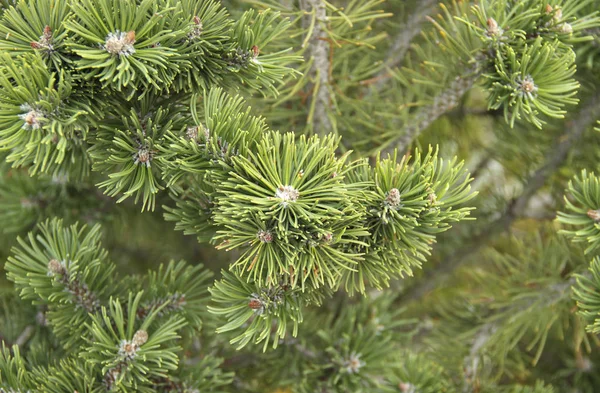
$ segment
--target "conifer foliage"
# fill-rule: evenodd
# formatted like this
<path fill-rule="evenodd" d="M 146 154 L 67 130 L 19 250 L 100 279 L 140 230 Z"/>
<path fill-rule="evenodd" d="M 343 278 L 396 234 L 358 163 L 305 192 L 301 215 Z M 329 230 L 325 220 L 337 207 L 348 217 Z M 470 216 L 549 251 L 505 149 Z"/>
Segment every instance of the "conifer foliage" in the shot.
<path fill-rule="evenodd" d="M 0 0 L 0 249 L 8 281 L 0 281 L 0 392 L 277 392 L 512 392 L 596 391 L 600 382 L 591 372 L 600 326 L 600 188 L 589 164 L 555 174 L 565 161 L 595 155 L 579 143 L 600 116 L 600 102 L 588 92 L 598 86 L 598 0 L 381 1 L 377 0 L 222 1 L 210 0 Z M 571 176 L 564 205 L 553 204 L 561 235 L 547 223 L 539 224 L 540 235 L 502 238 L 502 232 L 525 214 L 541 187 L 561 188 Z M 491 160 L 503 167 L 504 180 L 523 192 L 506 203 L 506 193 L 474 183 L 470 172 L 485 173 Z M 543 147 L 557 140 L 542 159 L 531 152 L 530 138 Z M 484 264 L 462 266 L 477 251 Z M 497 142 L 493 149 L 481 145 L 491 133 Z M 460 117 L 444 128 L 436 119 Z M 516 168 L 510 167 L 515 155 L 524 157 Z M 552 362 L 551 347 L 562 363 Z M 482 151 L 489 157 L 474 165 Z M 482 112 L 472 120 L 467 110 Z M 439 263 L 440 256 L 456 258 Z"/>

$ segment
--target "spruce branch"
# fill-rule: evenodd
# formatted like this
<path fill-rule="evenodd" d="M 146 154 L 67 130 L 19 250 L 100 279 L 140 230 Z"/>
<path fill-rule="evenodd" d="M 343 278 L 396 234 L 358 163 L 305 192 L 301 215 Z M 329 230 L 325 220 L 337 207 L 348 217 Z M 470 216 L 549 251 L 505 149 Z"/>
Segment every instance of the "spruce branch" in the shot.
<path fill-rule="evenodd" d="M 425 274 L 420 283 L 410 288 L 403 297 L 404 301 L 417 301 L 439 285 L 460 266 L 467 261 L 469 256 L 475 253 L 496 236 L 509 228 L 513 222 L 524 214 L 531 199 L 544 185 L 548 179 L 563 163 L 573 147 L 581 137 L 592 125 L 596 121 L 600 107 L 600 97 L 594 96 L 587 101 L 580 111 L 572 116 L 564 125 L 564 132 L 556 141 L 553 147 L 548 151 L 544 163 L 526 181 L 521 195 L 510 202 L 506 211 L 498 218 L 484 227 L 478 235 L 472 237 L 465 246 L 454 252 L 453 256 L 434 269 L 430 270 Z"/>

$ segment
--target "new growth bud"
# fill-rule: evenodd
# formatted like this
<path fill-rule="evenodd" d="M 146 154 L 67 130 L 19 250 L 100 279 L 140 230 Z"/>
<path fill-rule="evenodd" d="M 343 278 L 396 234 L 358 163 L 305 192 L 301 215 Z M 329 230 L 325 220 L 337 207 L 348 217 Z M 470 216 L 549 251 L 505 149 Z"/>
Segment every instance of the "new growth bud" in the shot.
<path fill-rule="evenodd" d="M 105 43 L 103 47 L 107 52 L 113 55 L 120 55 L 128 56 L 135 53 L 134 42 L 135 44 L 135 31 L 123 32 L 119 32 L 118 30 L 115 32 L 110 32 L 106 38 Z"/>
<path fill-rule="evenodd" d="M 48 267 L 49 275 L 65 275 L 67 272 L 66 268 L 64 263 L 59 261 L 56 259 L 51 259 L 48 263 Z"/>
<path fill-rule="evenodd" d="M 388 192 L 384 201 L 384 204 L 390 207 L 394 208 L 399 206 L 401 202 L 401 198 L 399 190 L 397 188 L 393 188 L 388 191 Z"/>

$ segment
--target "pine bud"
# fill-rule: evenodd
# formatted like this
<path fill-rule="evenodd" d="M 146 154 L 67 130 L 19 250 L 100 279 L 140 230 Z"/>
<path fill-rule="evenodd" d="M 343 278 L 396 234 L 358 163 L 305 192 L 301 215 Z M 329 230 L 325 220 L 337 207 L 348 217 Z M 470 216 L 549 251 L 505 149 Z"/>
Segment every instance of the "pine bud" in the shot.
<path fill-rule="evenodd" d="M 203 25 L 199 17 L 194 15 L 193 19 L 193 23 L 194 25 L 188 34 L 188 38 L 191 40 L 199 39 L 202 34 L 203 30 Z"/>
<path fill-rule="evenodd" d="M 48 41 L 52 36 L 52 31 L 50 27 L 51 26 L 46 25 L 43 31 L 43 37 L 47 39 Z"/>
<path fill-rule="evenodd" d="M 146 343 L 148 339 L 148 333 L 144 330 L 138 330 L 134 335 L 132 341 L 132 343 L 139 347 Z"/>
<path fill-rule="evenodd" d="M 437 199 L 437 197 L 435 193 L 434 192 L 430 192 L 428 195 L 428 201 L 430 205 L 434 205 L 436 203 Z"/>
<path fill-rule="evenodd" d="M 30 42 L 30 46 L 34 49 L 39 50 L 45 50 L 49 52 L 53 51 L 52 38 L 52 31 L 50 26 L 46 25 L 41 36 L 40 36 L 38 41 L 34 41 Z"/>
<path fill-rule="evenodd" d="M 560 7 L 556 6 L 555 7 L 555 12 L 553 18 L 557 21 L 561 20 L 563 16 L 562 9 Z"/>
<path fill-rule="evenodd" d="M 126 340 L 122 340 L 119 346 L 119 350 L 118 352 L 121 357 L 124 358 L 131 360 L 132 359 L 136 356 L 137 352 L 137 345 L 132 342 L 133 341 Z"/>
<path fill-rule="evenodd" d="M 285 186 L 281 186 L 277 189 L 276 193 L 276 197 L 282 200 L 282 204 L 287 207 L 288 202 L 292 202 L 296 201 L 299 197 L 299 193 L 296 189 L 289 185 Z"/>
<path fill-rule="evenodd" d="M 416 390 L 414 385 L 410 383 L 404 382 L 400 382 L 398 386 L 401 392 L 404 393 L 415 393 Z"/>
<path fill-rule="evenodd" d="M 517 81 L 519 90 L 521 95 L 524 95 L 530 98 L 533 98 L 533 94 L 535 94 L 536 93 L 538 89 L 534 82 L 533 78 L 529 75 L 528 75 L 524 78 L 519 78 Z"/>
<path fill-rule="evenodd" d="M 27 113 L 20 114 L 19 118 L 25 121 L 22 128 L 32 130 L 40 129 L 42 125 L 42 120 L 46 118 L 43 113 L 27 104 L 24 104 L 19 108 Z"/>
<path fill-rule="evenodd" d="M 391 207 L 397 207 L 400 205 L 401 199 L 400 193 L 398 189 L 396 188 L 392 188 L 392 189 L 388 191 L 387 195 L 384 201 L 385 204 Z"/>
<path fill-rule="evenodd" d="M 488 18 L 487 21 L 487 32 L 488 36 L 501 36 L 503 33 L 503 29 L 499 27 L 499 26 L 496 20 L 492 18 Z"/>
<path fill-rule="evenodd" d="M 197 126 L 187 127 L 186 134 L 187 138 L 191 140 L 197 140 L 198 134 L 198 128 Z"/>
<path fill-rule="evenodd" d="M 587 216 L 592 219 L 596 222 L 600 222 L 600 209 L 596 210 L 593 210 L 591 209 L 587 211 Z"/>
<path fill-rule="evenodd" d="M 205 140 L 206 141 L 208 141 L 210 136 L 210 131 L 201 124 L 198 124 L 200 125 L 189 127 L 187 128 L 186 132 L 186 136 L 191 140 L 198 140 L 199 135 L 202 133 Z"/>
<path fill-rule="evenodd" d="M 48 270 L 50 275 L 65 275 L 67 272 L 63 262 L 61 262 L 56 259 L 53 259 L 48 262 Z"/>
<path fill-rule="evenodd" d="M 360 360 L 360 354 L 352 353 L 348 359 L 344 362 L 344 367 L 346 372 L 351 374 L 356 373 L 358 373 L 361 367 L 363 367 L 366 363 Z"/>
<path fill-rule="evenodd" d="M 151 162 L 153 158 L 153 152 L 149 149 L 147 147 L 141 146 L 136 153 L 133 154 L 133 159 L 135 164 L 139 164 L 140 163 L 149 167 L 151 166 Z"/>
<path fill-rule="evenodd" d="M 260 230 L 257 234 L 258 239 L 263 243 L 271 243 L 273 240 L 273 235 L 271 231 L 265 230 Z"/>
<path fill-rule="evenodd" d="M 262 303 L 260 300 L 256 299 L 251 299 L 249 303 L 248 302 L 248 307 L 254 310 L 256 310 L 262 307 Z"/>
<path fill-rule="evenodd" d="M 565 34 L 569 34 L 573 33 L 573 28 L 571 24 L 564 22 L 566 23 L 562 23 L 557 26 L 557 30 L 561 33 Z"/>
<path fill-rule="evenodd" d="M 135 42 L 135 31 L 126 32 L 128 33 L 122 32 L 117 31 L 113 33 L 109 33 L 105 40 L 104 49 L 111 54 L 122 56 L 120 55 L 128 56 L 136 52 L 133 46 Z"/>
<path fill-rule="evenodd" d="M 265 310 L 265 305 L 263 301 L 256 296 L 258 295 L 253 294 L 253 296 L 250 300 L 248 304 L 248 307 L 253 310 L 256 314 L 261 315 Z"/>
<path fill-rule="evenodd" d="M 333 239 L 333 234 L 331 233 L 327 233 L 323 236 L 323 240 L 327 243 L 331 243 L 331 242 Z"/>
<path fill-rule="evenodd" d="M 127 44 L 131 44 L 131 45 L 135 43 L 135 31 L 128 31 L 125 37 L 125 43 Z"/>

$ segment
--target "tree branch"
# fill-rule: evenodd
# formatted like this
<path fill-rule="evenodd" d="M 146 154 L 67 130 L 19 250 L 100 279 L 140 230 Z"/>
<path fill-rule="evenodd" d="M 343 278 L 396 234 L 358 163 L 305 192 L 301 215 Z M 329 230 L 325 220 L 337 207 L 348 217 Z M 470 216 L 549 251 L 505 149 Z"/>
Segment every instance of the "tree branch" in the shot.
<path fill-rule="evenodd" d="M 303 28 L 307 29 L 313 24 L 312 32 L 306 41 L 308 46 L 304 55 L 306 61 L 313 60 L 312 66 L 308 72 L 308 77 L 314 82 L 308 86 L 314 100 L 309 105 L 314 106 L 314 111 L 307 119 L 308 127 L 319 135 L 327 135 L 332 129 L 332 125 L 328 115 L 328 109 L 330 105 L 329 80 L 330 66 L 330 45 L 327 39 L 327 35 L 323 28 L 323 24 L 327 23 L 326 4 L 324 0 L 300 0 L 300 8 L 305 11 L 302 21 Z"/>
<path fill-rule="evenodd" d="M 24 329 L 22 333 L 18 336 L 14 343 L 14 345 L 21 347 L 27 343 L 33 334 L 35 330 L 35 328 L 33 325 L 29 325 L 24 328 Z"/>
<path fill-rule="evenodd" d="M 600 96 L 595 96 L 589 100 L 583 108 L 570 120 L 565 123 L 564 132 L 547 154 L 545 162 L 528 180 L 521 195 L 510 203 L 508 208 L 502 216 L 485 226 L 479 234 L 471 237 L 469 242 L 454 253 L 452 257 L 441 265 L 425 274 L 418 284 L 407 291 L 403 298 L 406 302 L 418 300 L 437 287 L 470 256 L 486 245 L 489 240 L 508 229 L 514 220 L 522 216 L 526 210 L 529 201 L 544 184 L 551 175 L 560 167 L 567 157 L 570 150 L 583 134 L 594 122 L 600 110 Z"/>
<path fill-rule="evenodd" d="M 444 114 L 455 108 L 459 103 L 460 99 L 469 91 L 480 76 L 477 67 L 473 67 L 464 74 L 456 77 L 452 82 L 449 87 L 434 97 L 432 104 L 420 107 L 412 117 L 410 124 L 405 126 L 401 132 L 396 143 L 384 150 L 383 155 L 392 154 L 396 148 L 399 154 L 406 154 L 409 147 L 419 134 Z"/>
<path fill-rule="evenodd" d="M 402 25 L 399 32 L 394 39 L 394 41 L 387 54 L 383 64 L 384 68 L 373 79 L 377 81 L 374 86 L 377 91 L 381 90 L 385 86 L 387 79 L 391 76 L 389 69 L 396 67 L 402 63 L 412 41 L 421 31 L 422 23 L 427 15 L 433 10 L 438 0 L 422 0 L 418 2 L 415 10 L 406 20 Z"/>
<path fill-rule="evenodd" d="M 463 393 L 477 393 L 477 375 L 480 358 L 480 351 L 484 348 L 495 333 L 507 319 L 518 313 L 525 312 L 535 304 L 532 300 L 523 304 L 507 308 L 503 311 L 505 316 L 480 326 L 472 341 L 472 344 L 469 353 L 464 359 L 463 363 L 464 367 L 464 384 Z M 549 286 L 539 293 L 539 298 L 542 302 L 541 307 L 550 307 L 558 303 L 571 293 L 570 289 L 577 283 L 577 279 L 573 276 L 566 281 Z"/>

